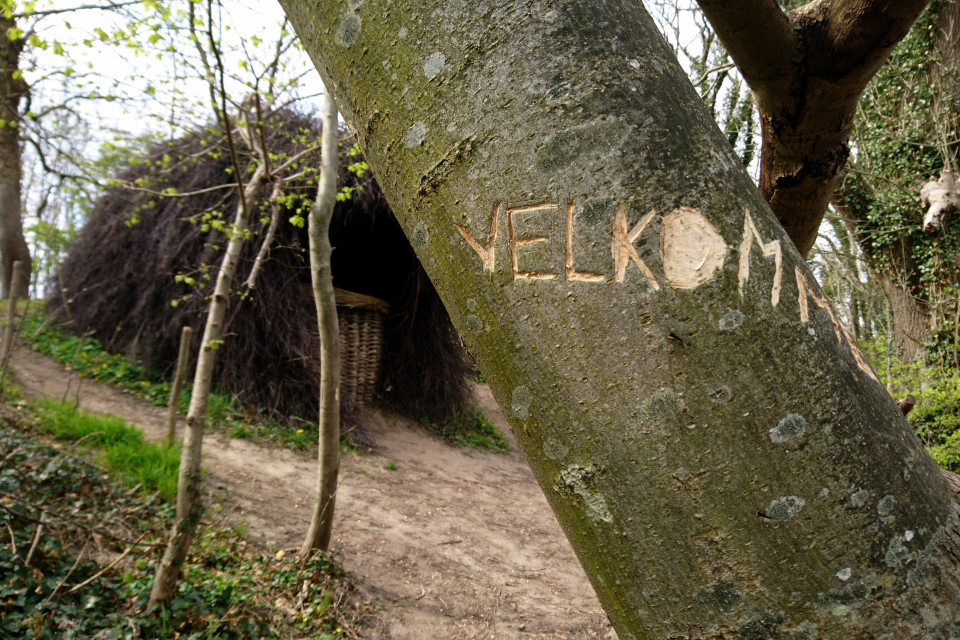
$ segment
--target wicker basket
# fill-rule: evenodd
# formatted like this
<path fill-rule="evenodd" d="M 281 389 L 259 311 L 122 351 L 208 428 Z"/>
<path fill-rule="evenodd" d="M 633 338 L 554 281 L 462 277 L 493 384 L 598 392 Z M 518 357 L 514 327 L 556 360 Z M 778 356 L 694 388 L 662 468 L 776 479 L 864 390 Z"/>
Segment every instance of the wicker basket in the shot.
<path fill-rule="evenodd" d="M 340 394 L 345 401 L 358 405 L 370 405 L 376 399 L 381 365 L 384 320 L 390 308 L 388 303 L 380 299 L 335 288 L 340 338 Z M 302 289 L 313 305 L 313 288 L 307 283 Z M 315 327 L 312 333 L 319 344 L 318 334 Z"/>

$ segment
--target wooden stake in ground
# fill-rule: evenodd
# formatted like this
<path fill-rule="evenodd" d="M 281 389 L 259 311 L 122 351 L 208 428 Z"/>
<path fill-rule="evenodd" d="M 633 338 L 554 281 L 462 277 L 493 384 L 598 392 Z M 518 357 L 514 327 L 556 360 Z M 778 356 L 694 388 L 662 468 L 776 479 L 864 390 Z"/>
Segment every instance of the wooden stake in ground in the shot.
<path fill-rule="evenodd" d="M 310 211 L 308 228 L 310 249 L 310 260 L 314 298 L 317 311 L 320 342 L 321 366 L 318 469 L 317 491 L 311 525 L 297 558 L 305 558 L 315 549 L 326 551 L 330 543 L 339 465 L 339 426 L 340 346 L 338 322 L 331 267 L 332 250 L 329 239 L 329 229 L 336 201 L 338 160 L 337 109 L 329 93 L 325 91 L 323 118 L 322 164 L 317 197 Z"/>
<path fill-rule="evenodd" d="M 182 330 L 181 339 L 175 376 L 172 385 L 168 404 L 167 431 L 166 441 L 169 446 L 175 443 L 178 402 L 185 378 L 189 359 L 189 351 L 192 340 L 193 329 L 186 325 Z"/>
<path fill-rule="evenodd" d="M 9 301 L 6 322 L 2 345 L 0 348 L 0 385 L 6 370 L 8 361 L 12 348 L 14 337 L 14 333 L 16 322 L 16 310 L 17 302 L 23 293 L 20 290 L 22 262 L 18 260 L 13 263 L 12 280 L 12 289 Z"/>

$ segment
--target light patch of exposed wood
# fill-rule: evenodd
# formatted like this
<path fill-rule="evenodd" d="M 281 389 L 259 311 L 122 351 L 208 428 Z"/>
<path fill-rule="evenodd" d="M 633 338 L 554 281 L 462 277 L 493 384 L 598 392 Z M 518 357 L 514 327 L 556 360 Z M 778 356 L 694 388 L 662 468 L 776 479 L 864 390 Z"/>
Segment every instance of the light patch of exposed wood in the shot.
<path fill-rule="evenodd" d="M 661 222 L 660 245 L 664 276 L 668 283 L 676 289 L 693 289 L 712 279 L 715 271 L 723 266 L 728 247 L 719 232 L 699 209 L 681 207 L 670 212 Z"/>
<path fill-rule="evenodd" d="M 574 281 L 600 283 L 606 280 L 605 276 L 586 272 L 577 271 L 574 267 L 574 257 L 573 253 L 574 237 L 574 214 L 575 206 L 574 202 L 568 202 L 566 209 L 565 264 L 565 276 L 568 281 Z"/>
<path fill-rule="evenodd" d="M 744 211 L 744 219 L 743 238 L 740 246 L 738 275 L 740 296 L 744 296 L 744 288 L 749 279 L 750 259 L 750 253 L 753 241 L 759 246 L 765 258 L 774 257 L 776 270 L 771 293 L 771 305 L 777 307 L 780 297 L 782 281 L 782 248 L 779 239 L 764 243 L 748 211 Z"/>
<path fill-rule="evenodd" d="M 516 239 L 515 234 L 513 217 L 515 213 L 525 213 L 541 211 L 559 211 L 559 204 L 538 204 L 507 208 L 508 235 L 509 239 L 508 245 L 514 280 L 526 279 L 541 280 L 551 280 L 559 278 L 559 274 L 546 272 L 537 272 L 519 271 L 518 247 L 525 246 L 547 241 L 547 237 L 535 237 Z"/>
<path fill-rule="evenodd" d="M 627 268 L 631 259 L 645 276 L 654 290 L 658 291 L 660 287 L 653 274 L 638 254 L 633 244 L 655 216 L 659 210 L 655 208 L 643 216 L 633 228 L 628 232 L 628 228 L 624 204 L 620 204 L 616 212 L 613 224 L 612 250 L 614 265 L 614 278 L 617 283 L 624 283 Z"/>
<path fill-rule="evenodd" d="M 493 207 L 491 226 L 489 232 L 486 247 L 481 246 L 466 230 L 462 225 L 455 223 L 455 227 L 469 245 L 478 255 L 481 261 L 483 270 L 492 274 L 495 269 L 495 248 L 498 229 L 498 223 L 499 213 L 502 209 L 502 202 L 496 202 Z"/>
<path fill-rule="evenodd" d="M 860 369 L 867 373 L 872 379 L 877 380 L 872 369 L 866 362 L 855 341 L 839 320 L 827 299 L 817 295 L 799 268 L 795 266 L 795 272 L 798 288 L 800 316 L 802 323 L 808 323 L 810 319 L 808 303 L 808 297 L 814 300 L 817 306 L 826 311 L 834 329 L 838 342 L 846 341 Z"/>

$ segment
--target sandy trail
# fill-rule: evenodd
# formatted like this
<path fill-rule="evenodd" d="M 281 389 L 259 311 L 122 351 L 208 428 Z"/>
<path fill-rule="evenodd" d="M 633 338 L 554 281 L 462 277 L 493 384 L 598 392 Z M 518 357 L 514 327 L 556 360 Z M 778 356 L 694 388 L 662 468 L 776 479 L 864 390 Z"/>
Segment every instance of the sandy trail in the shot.
<path fill-rule="evenodd" d="M 368 618 L 361 632 L 364 638 L 400 640 L 518 638 L 614 639 L 614 634 L 580 566 L 513 439 L 503 417 L 486 386 L 476 388 L 480 408 L 511 439 L 511 451 L 504 455 L 452 447 L 418 426 L 395 416 L 368 411 L 365 418 L 380 446 L 375 453 L 343 459 L 332 547 L 363 596 L 383 604 L 377 616 Z M 317 466 L 311 456 L 208 433 L 204 443 L 208 494 L 226 510 L 235 509 L 233 519 L 249 523 L 247 538 L 262 544 L 273 542 L 280 548 L 298 547 L 308 526 Z M 115 414 L 139 425 L 150 439 L 162 439 L 166 413 L 115 388 L 83 380 L 80 406 L 92 411 Z M 22 347 L 12 355 L 12 367 L 26 394 L 62 397 L 69 377 L 63 365 Z M 384 469 L 391 461 L 397 470 Z"/>

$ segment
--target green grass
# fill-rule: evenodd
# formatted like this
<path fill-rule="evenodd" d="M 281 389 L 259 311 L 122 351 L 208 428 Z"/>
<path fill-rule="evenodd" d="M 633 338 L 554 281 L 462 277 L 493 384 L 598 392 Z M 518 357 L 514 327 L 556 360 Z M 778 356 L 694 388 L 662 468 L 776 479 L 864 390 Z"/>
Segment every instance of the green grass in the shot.
<path fill-rule="evenodd" d="M 494 423 L 484 416 L 480 409 L 475 408 L 461 414 L 446 424 L 440 425 L 424 421 L 425 426 L 457 445 L 477 449 L 484 449 L 499 453 L 507 451 L 509 447 L 508 442 Z"/>
<path fill-rule="evenodd" d="M 398 470 L 398 467 L 395 462 L 391 462 L 384 466 L 384 470 L 385 469 L 389 471 L 394 471 Z"/>
<path fill-rule="evenodd" d="M 167 406 L 172 385 L 158 372 L 148 369 L 140 361 L 131 361 L 122 355 L 108 353 L 98 341 L 90 338 L 83 339 L 55 328 L 47 316 L 39 312 L 32 312 L 23 320 L 20 337 L 33 344 L 34 350 L 72 368 L 78 374 L 104 384 L 111 384 L 136 397 L 157 406 Z M 267 443 L 299 451 L 312 451 L 317 445 L 317 422 L 303 421 L 300 430 L 272 420 L 266 420 L 252 412 L 244 412 L 229 394 L 212 392 L 208 401 L 207 422 L 209 427 L 222 429 L 228 437 Z M 494 424 L 485 418 L 478 409 L 466 412 L 443 426 L 424 422 L 428 427 L 457 445 L 500 452 L 508 450 L 508 443 Z M 178 399 L 178 410 L 183 413 L 188 409 L 193 384 L 187 382 Z M 341 453 L 363 454 L 363 450 L 352 446 L 344 437 L 341 441 Z"/>
<path fill-rule="evenodd" d="M 138 399 L 142 399 L 156 406 L 168 405 L 172 385 L 157 371 L 148 369 L 139 361 L 131 361 L 122 355 L 108 353 L 100 342 L 91 338 L 82 339 L 74 335 L 55 329 L 48 316 L 38 312 L 31 312 L 24 318 L 20 336 L 31 343 L 34 350 L 69 367 L 79 375 L 101 383 L 115 385 Z M 208 401 L 207 422 L 215 426 L 223 424 L 228 417 L 238 414 L 240 410 L 229 394 L 212 392 Z M 193 385 L 188 381 L 184 386 L 178 399 L 178 410 L 185 413 L 188 408 Z"/>
<path fill-rule="evenodd" d="M 166 447 L 147 441 L 140 430 L 115 416 L 95 414 L 79 410 L 74 405 L 47 398 L 43 398 L 30 406 L 35 416 L 35 424 L 39 431 L 48 434 L 61 441 L 80 444 L 84 452 L 95 448 L 98 463 L 110 472 L 119 476 L 129 486 L 141 485 L 148 492 L 158 491 L 165 500 L 171 501 L 175 499 L 180 456 L 180 446 Z"/>
<path fill-rule="evenodd" d="M 108 353 L 98 341 L 88 338 L 82 341 L 77 336 L 55 329 L 46 315 L 33 311 L 24 319 L 20 337 L 32 343 L 34 350 L 72 368 L 77 374 L 104 384 L 119 386 L 123 391 L 157 406 L 167 406 L 172 385 L 159 373 L 146 368 L 138 361 L 131 362 L 123 355 Z M 253 440 L 301 451 L 310 451 L 317 446 L 317 424 L 305 421 L 301 430 L 270 420 L 250 419 L 229 394 L 213 391 L 209 397 L 206 420 L 209 427 L 222 428 L 228 437 Z M 178 410 L 184 414 L 188 409 L 193 385 L 187 381 L 178 399 Z M 361 453 L 344 442 L 344 452 Z"/>

